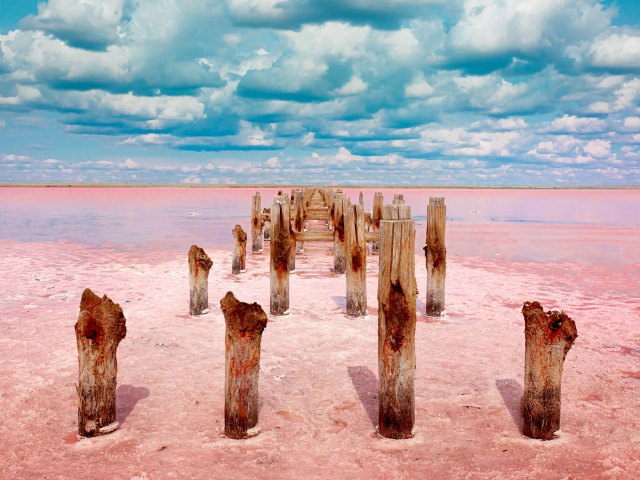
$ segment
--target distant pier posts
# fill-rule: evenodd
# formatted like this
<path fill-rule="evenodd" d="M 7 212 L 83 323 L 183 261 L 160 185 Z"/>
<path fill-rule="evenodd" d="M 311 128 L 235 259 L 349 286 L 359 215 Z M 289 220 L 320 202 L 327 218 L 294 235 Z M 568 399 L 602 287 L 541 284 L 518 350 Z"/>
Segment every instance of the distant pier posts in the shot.
<path fill-rule="evenodd" d="M 262 216 L 263 220 L 262 224 L 263 226 L 263 238 L 265 241 L 270 240 L 270 208 L 263 208 Z"/>
<path fill-rule="evenodd" d="M 416 289 L 414 252 L 415 236 L 415 222 L 411 220 L 410 205 L 384 205 L 380 232 L 380 246 L 378 296 L 378 357 L 379 379 L 379 420 L 378 431 L 384 437 L 398 439 L 411 437 L 415 419 L 415 396 L 414 391 L 415 359 L 416 299 Z"/>
<path fill-rule="evenodd" d="M 426 314 L 430 316 L 440 316 L 444 310 L 445 302 L 446 258 L 445 233 L 446 217 L 446 208 L 443 197 L 430 197 L 427 212 L 427 221 L 426 244 L 424 248 L 426 258 L 427 278 L 426 303 Z"/>
<path fill-rule="evenodd" d="M 233 231 L 234 241 L 232 263 L 232 273 L 237 274 L 245 271 L 247 235 L 239 224 L 236 224 Z"/>
<path fill-rule="evenodd" d="M 225 350 L 225 436 L 236 439 L 246 438 L 252 434 L 248 431 L 257 425 L 259 409 L 258 400 L 258 384 L 260 360 L 260 350 L 262 333 L 267 324 L 267 317 L 261 306 L 256 303 L 250 304 L 238 301 L 232 292 L 228 292 L 220 302 L 226 325 Z"/>
<path fill-rule="evenodd" d="M 82 295 L 78 320 L 75 326 L 79 365 L 77 392 L 78 408 L 78 434 L 87 437 L 103 435 L 114 431 L 118 426 L 116 419 L 116 402 L 117 364 L 116 351 L 120 341 L 126 337 L 126 320 L 119 305 L 110 300 L 106 295 L 100 298 L 87 288 Z"/>
<path fill-rule="evenodd" d="M 380 222 L 382 217 L 383 197 L 382 192 L 375 192 L 373 201 L 372 218 L 372 222 L 373 232 L 379 232 L 380 228 Z M 379 248 L 379 242 L 375 240 L 372 244 L 372 252 L 378 252 Z"/>
<path fill-rule="evenodd" d="M 212 261 L 202 248 L 192 245 L 189 251 L 188 256 L 190 279 L 190 315 L 201 315 L 209 312 L 208 299 L 208 277 L 209 271 L 212 266 Z"/>
<path fill-rule="evenodd" d="M 260 192 L 257 192 L 252 198 L 252 210 L 251 221 L 252 227 L 251 231 L 252 235 L 252 253 L 261 253 L 263 250 L 263 242 L 262 233 L 263 225 L 261 215 L 261 201 Z"/>
<path fill-rule="evenodd" d="M 276 197 L 271 208 L 270 273 L 270 313 L 273 315 L 283 315 L 288 313 L 289 305 L 289 261 L 290 253 L 293 247 L 290 236 L 290 211 L 287 197 Z"/>
<path fill-rule="evenodd" d="M 577 330 L 574 321 L 561 311 L 555 309 L 545 313 L 539 302 L 525 302 L 522 311 L 525 322 L 525 384 L 521 407 L 523 416 L 523 434 L 532 438 L 546 440 L 554 439 L 554 434 L 560 427 L 561 397 L 561 383 L 564 361 L 577 336 Z"/>
<path fill-rule="evenodd" d="M 403 194 L 394 194 L 393 205 L 404 205 L 405 203 L 404 197 Z"/>
<path fill-rule="evenodd" d="M 344 211 L 345 201 L 348 202 L 348 201 L 342 192 L 335 194 L 333 206 L 334 232 L 334 272 L 340 274 L 345 273 L 345 252 L 344 245 L 345 241 L 344 224 Z"/>
<path fill-rule="evenodd" d="M 346 263 L 346 306 L 347 314 L 353 316 L 365 316 L 367 312 L 366 277 L 366 247 L 365 228 L 364 209 L 360 204 L 346 207 L 345 216 L 345 241 Z"/>
<path fill-rule="evenodd" d="M 294 194 L 294 228 L 296 233 L 300 233 L 304 231 L 305 203 L 305 193 L 301 191 L 296 191 Z M 296 240 L 296 252 L 303 252 L 303 242 Z"/>

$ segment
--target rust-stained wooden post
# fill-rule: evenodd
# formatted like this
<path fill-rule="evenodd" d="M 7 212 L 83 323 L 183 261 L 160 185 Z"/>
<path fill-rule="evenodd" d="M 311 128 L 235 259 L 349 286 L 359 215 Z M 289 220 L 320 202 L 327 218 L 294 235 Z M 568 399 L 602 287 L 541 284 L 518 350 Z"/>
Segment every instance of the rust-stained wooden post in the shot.
<path fill-rule="evenodd" d="M 344 229 L 344 209 L 345 201 L 348 201 L 343 193 L 336 193 L 333 204 L 334 232 L 334 272 L 340 274 L 345 273 L 345 255 L 344 244 L 345 240 Z"/>
<path fill-rule="evenodd" d="M 300 233 L 304 231 L 304 223 L 305 207 L 304 192 L 300 191 L 296 191 L 294 195 L 294 228 L 296 233 Z M 296 252 L 303 252 L 303 242 L 296 240 Z"/>
<path fill-rule="evenodd" d="M 267 324 L 267 317 L 261 306 L 256 303 L 250 304 L 242 302 L 236 299 L 232 292 L 227 292 L 220 302 L 226 325 L 225 348 L 225 435 L 230 438 L 241 439 L 253 435 L 250 430 L 257 426 L 259 409 L 258 400 L 258 384 L 260 360 L 260 348 L 262 333 Z"/>
<path fill-rule="evenodd" d="M 270 215 L 270 208 L 269 208 L 264 207 L 262 213 L 263 222 L 262 220 L 263 230 L 263 240 L 266 241 L 270 240 L 270 220 L 268 220 L 268 219 Z"/>
<path fill-rule="evenodd" d="M 427 221 L 426 244 L 424 248 L 426 259 L 427 278 L 426 301 L 426 314 L 430 316 L 440 316 L 444 310 L 445 302 L 446 258 L 445 233 L 446 217 L 446 208 L 443 197 L 430 197 L 427 212 Z"/>
<path fill-rule="evenodd" d="M 415 396 L 414 391 L 415 359 L 416 297 L 415 262 L 414 252 L 415 236 L 415 222 L 410 219 L 410 207 L 406 205 L 384 205 L 380 232 L 380 248 L 378 294 L 378 357 L 379 379 L 379 420 L 378 431 L 384 437 L 398 439 L 411 437 L 415 419 Z"/>
<path fill-rule="evenodd" d="M 577 329 L 574 321 L 561 310 L 555 309 L 545 313 L 539 302 L 525 302 L 522 311 L 525 322 L 525 362 L 524 393 L 521 406 L 523 417 L 523 434 L 532 438 L 547 440 L 554 438 L 554 434 L 560 427 L 561 397 L 561 384 L 564 361 L 577 336 Z"/>
<path fill-rule="evenodd" d="M 364 217 L 364 211 L 362 205 L 355 205 L 346 207 L 345 218 L 345 240 L 346 262 L 346 306 L 347 314 L 353 316 L 364 316 L 367 312 L 366 279 L 366 247 Z"/>
<path fill-rule="evenodd" d="M 257 192 L 252 198 L 252 216 L 251 220 L 252 224 L 252 253 L 261 253 L 263 250 L 263 240 L 262 236 L 263 226 L 261 215 L 261 201 L 260 192 Z"/>
<path fill-rule="evenodd" d="M 273 315 L 283 315 L 288 313 L 289 305 L 289 262 L 290 252 L 293 247 L 290 236 L 290 232 L 289 209 L 287 197 L 276 197 L 271 208 L 270 272 L 270 313 Z"/>
<path fill-rule="evenodd" d="M 189 251 L 188 256 L 190 275 L 190 315 L 201 315 L 209 312 L 208 299 L 208 277 L 209 271 L 212 266 L 212 261 L 202 248 L 192 245 Z"/>
<path fill-rule="evenodd" d="M 380 222 L 382 217 L 383 197 L 381 192 L 375 192 L 373 201 L 372 218 L 372 226 L 374 232 L 379 232 L 380 226 Z M 379 248 L 379 241 L 372 241 L 372 252 L 378 252 Z"/>
<path fill-rule="evenodd" d="M 232 263 L 232 273 L 237 274 L 245 271 L 246 251 L 247 235 L 239 224 L 236 224 L 233 231 L 232 230 L 234 241 Z"/>
<path fill-rule="evenodd" d="M 126 337 L 126 321 L 122 309 L 105 295 L 101 299 L 88 288 L 82 294 L 78 320 L 75 326 L 79 365 L 77 392 L 78 408 L 78 432 L 80 436 L 88 437 L 103 435 L 114 431 L 118 426 L 116 419 L 116 402 L 117 364 L 116 351 L 120 341 Z"/>

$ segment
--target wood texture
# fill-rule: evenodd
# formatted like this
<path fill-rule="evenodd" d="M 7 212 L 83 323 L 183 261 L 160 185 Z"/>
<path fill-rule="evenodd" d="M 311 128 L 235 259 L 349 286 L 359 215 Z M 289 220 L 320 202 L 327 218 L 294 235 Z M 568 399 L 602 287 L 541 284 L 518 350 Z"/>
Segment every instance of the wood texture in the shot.
<path fill-rule="evenodd" d="M 375 192 L 373 200 L 372 217 L 372 228 L 374 233 L 378 233 L 380 228 L 380 223 L 382 218 L 383 196 L 381 192 Z M 372 246 L 372 253 L 377 253 L 379 250 L 379 241 L 373 241 Z"/>
<path fill-rule="evenodd" d="M 378 358 L 379 380 L 379 420 L 378 431 L 383 436 L 396 439 L 411 437 L 415 419 L 415 396 L 414 391 L 415 359 L 416 297 L 415 262 L 414 250 L 415 240 L 415 222 L 409 218 L 382 219 L 380 231 L 380 248 L 378 290 Z M 401 217 L 406 215 L 406 210 L 393 212 L 383 208 L 390 217 Z"/>
<path fill-rule="evenodd" d="M 117 349 L 120 342 L 126 335 L 126 321 L 122 309 L 105 295 L 101 298 L 87 288 L 82 295 L 78 320 L 75 326 L 79 366 L 77 390 L 78 410 L 78 434 L 85 437 L 102 435 L 114 431 L 118 425 L 116 421 Z"/>
<path fill-rule="evenodd" d="M 251 220 L 252 228 L 251 232 L 252 236 L 252 253 L 261 253 L 263 250 L 263 223 L 261 217 L 261 200 L 260 193 L 258 191 L 252 198 L 252 211 Z"/>
<path fill-rule="evenodd" d="M 261 306 L 256 303 L 250 304 L 242 302 L 236 299 L 232 292 L 228 292 L 220 302 L 226 325 L 225 350 L 225 436 L 236 439 L 248 438 L 248 431 L 257 425 L 259 410 L 258 385 L 260 361 L 260 352 L 262 333 L 267 324 L 267 317 Z"/>
<path fill-rule="evenodd" d="M 234 239 L 232 262 L 232 273 L 237 274 L 246 271 L 246 253 L 247 235 L 239 224 L 236 224 L 232 232 Z"/>
<path fill-rule="evenodd" d="M 440 316 L 444 310 L 445 304 L 446 260 L 445 229 L 446 225 L 446 208 L 443 197 L 430 197 L 427 212 L 427 220 L 426 243 L 424 248 L 426 259 L 427 278 L 426 301 L 426 314 L 430 316 Z"/>
<path fill-rule="evenodd" d="M 365 316 L 367 312 L 366 277 L 366 247 L 365 228 L 364 209 L 360 204 L 346 207 L 345 216 L 345 241 L 346 263 L 346 310 L 348 315 L 355 316 Z"/>
<path fill-rule="evenodd" d="M 208 312 L 209 308 L 208 303 L 208 279 L 209 271 L 212 266 L 212 261 L 202 248 L 192 245 L 189 251 L 188 256 L 190 279 L 190 315 L 201 315 Z"/>
<path fill-rule="evenodd" d="M 561 399 L 561 384 L 564 360 L 578 335 L 575 322 L 560 310 L 552 310 L 546 313 L 538 302 L 525 302 L 522 311 L 525 323 L 525 360 L 524 393 L 521 406 L 523 418 L 523 434 L 528 437 L 545 440 L 554 439 L 554 434 L 560 427 Z"/>
<path fill-rule="evenodd" d="M 296 191 L 294 195 L 294 229 L 296 233 L 304 232 L 305 216 L 305 206 L 304 191 Z M 297 238 L 295 239 L 296 245 L 295 252 L 303 252 L 303 242 Z"/>
<path fill-rule="evenodd" d="M 344 224 L 344 212 L 345 204 L 348 204 L 348 199 L 341 193 L 337 193 L 334 198 L 333 211 L 334 235 L 334 273 L 340 274 L 344 274 L 346 270 L 345 255 L 345 249 L 344 245 L 345 241 Z"/>
<path fill-rule="evenodd" d="M 273 315 L 283 315 L 287 313 L 289 308 L 289 260 L 291 251 L 293 247 L 292 241 L 290 235 L 290 226 L 288 201 L 284 200 L 280 197 L 276 197 L 271 208 L 270 272 L 270 313 Z"/>

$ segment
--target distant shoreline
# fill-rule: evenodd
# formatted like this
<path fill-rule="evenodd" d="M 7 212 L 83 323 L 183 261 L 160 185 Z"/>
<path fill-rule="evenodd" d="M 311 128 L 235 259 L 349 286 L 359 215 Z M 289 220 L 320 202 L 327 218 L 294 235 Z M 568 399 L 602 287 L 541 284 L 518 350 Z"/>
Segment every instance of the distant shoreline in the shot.
<path fill-rule="evenodd" d="M 462 190 L 470 189 L 479 190 L 640 190 L 640 186 L 623 185 L 617 186 L 468 186 L 408 185 L 311 185 L 289 184 L 211 184 L 150 183 L 54 183 L 22 182 L 0 182 L 0 188 L 32 187 L 47 188 L 167 188 L 254 188 L 285 188 L 325 187 L 347 189 L 439 189 Z"/>

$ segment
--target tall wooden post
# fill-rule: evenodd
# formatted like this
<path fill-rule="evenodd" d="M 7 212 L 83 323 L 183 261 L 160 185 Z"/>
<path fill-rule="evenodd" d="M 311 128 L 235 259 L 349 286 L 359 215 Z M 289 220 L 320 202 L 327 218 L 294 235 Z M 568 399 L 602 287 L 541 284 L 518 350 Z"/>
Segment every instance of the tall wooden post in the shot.
<path fill-rule="evenodd" d="M 346 198 L 343 193 L 337 193 L 334 198 L 333 210 L 334 226 L 334 272 L 340 274 L 345 273 L 345 255 L 344 244 L 345 240 L 344 227 L 344 206 Z"/>
<path fill-rule="evenodd" d="M 250 304 L 238 301 L 231 291 L 227 293 L 220 302 L 226 325 L 225 346 L 225 436 L 236 439 L 248 438 L 249 430 L 257 426 L 259 409 L 258 398 L 258 384 L 260 361 L 260 348 L 262 333 L 267 324 L 267 317 L 261 306 L 256 303 Z"/>
<path fill-rule="evenodd" d="M 305 201 L 304 196 L 304 192 L 300 191 L 296 191 L 294 195 L 294 228 L 296 233 L 301 233 L 304 229 Z M 303 242 L 296 240 L 296 252 L 303 252 Z"/>
<path fill-rule="evenodd" d="M 415 396 L 414 391 L 415 359 L 416 296 L 415 263 L 414 259 L 415 229 L 415 222 L 410 219 L 410 207 L 403 205 L 384 205 L 380 233 L 380 248 L 378 294 L 378 356 L 379 378 L 379 420 L 378 431 L 384 437 L 398 439 L 411 437 L 415 419 Z"/>
<path fill-rule="evenodd" d="M 525 382 L 522 402 L 523 426 L 523 434 L 532 438 L 547 440 L 554 438 L 554 434 L 560 427 L 561 397 L 561 384 L 564 361 L 577 336 L 576 323 L 560 310 L 555 309 L 545 313 L 539 302 L 525 302 L 522 311 L 525 322 Z"/>
<path fill-rule="evenodd" d="M 251 220 L 252 224 L 252 253 L 261 253 L 263 250 L 263 240 L 262 235 L 263 225 L 260 213 L 261 213 L 261 201 L 260 192 L 257 192 L 252 198 L 252 216 Z"/>
<path fill-rule="evenodd" d="M 113 431 L 119 426 L 116 421 L 117 349 L 120 342 L 126 335 L 126 321 L 122 309 L 105 295 L 101 299 L 88 288 L 82 294 L 78 320 L 75 326 L 79 365 L 77 392 L 78 408 L 78 434 L 87 437 L 103 435 Z"/>
<path fill-rule="evenodd" d="M 270 272 L 270 313 L 273 315 L 283 315 L 288 313 L 289 305 L 289 259 L 292 245 L 290 234 L 289 206 L 286 197 L 276 197 L 271 208 Z"/>
<path fill-rule="evenodd" d="M 188 256 L 190 275 L 190 315 L 201 315 L 209 312 L 208 299 L 208 277 L 209 271 L 212 266 L 212 261 L 202 248 L 192 245 L 189 251 Z"/>
<path fill-rule="evenodd" d="M 382 192 L 375 192 L 373 201 L 372 218 L 372 226 L 374 232 L 379 232 L 380 228 L 380 222 L 382 217 L 383 197 Z M 372 252 L 378 252 L 379 248 L 379 242 L 375 241 L 372 244 Z"/>
<path fill-rule="evenodd" d="M 345 216 L 345 240 L 346 262 L 346 306 L 347 314 L 353 316 L 364 316 L 367 312 L 366 279 L 366 247 L 364 213 L 363 207 L 360 204 L 346 207 Z"/>
<path fill-rule="evenodd" d="M 427 221 L 426 244 L 424 248 L 426 258 L 427 278 L 426 301 L 426 314 L 430 316 L 440 316 L 444 310 L 445 300 L 446 258 L 445 233 L 446 217 L 446 208 L 443 197 L 430 197 L 427 212 Z"/>
<path fill-rule="evenodd" d="M 364 212 L 364 204 L 363 191 L 359 192 L 359 205 L 362 206 Z"/>
<path fill-rule="evenodd" d="M 245 271 L 246 255 L 246 251 L 247 235 L 239 224 L 236 224 L 233 231 L 232 230 L 234 241 L 232 263 L 232 273 L 237 274 Z"/>

